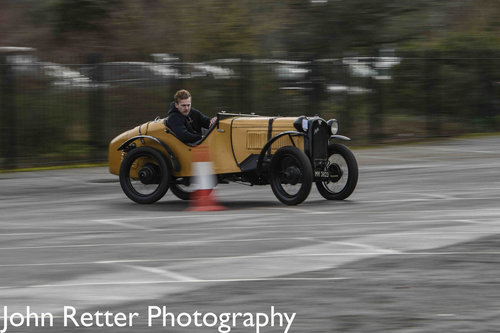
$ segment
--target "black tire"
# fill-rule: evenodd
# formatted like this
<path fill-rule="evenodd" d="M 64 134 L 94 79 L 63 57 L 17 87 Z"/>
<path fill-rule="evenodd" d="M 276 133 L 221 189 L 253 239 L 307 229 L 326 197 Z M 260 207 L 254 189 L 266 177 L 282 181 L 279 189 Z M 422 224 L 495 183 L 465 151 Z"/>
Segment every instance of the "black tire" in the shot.
<path fill-rule="evenodd" d="M 331 174 L 331 181 L 316 181 L 316 186 L 320 194 L 325 198 L 329 200 L 341 200 L 345 199 L 351 195 L 356 187 L 358 179 L 358 165 L 354 155 L 347 147 L 341 144 L 331 144 L 328 148 L 328 169 Z"/>
<path fill-rule="evenodd" d="M 124 158 L 121 165 L 119 177 L 121 186 L 125 194 L 132 200 L 141 204 L 148 204 L 156 202 L 163 197 L 168 190 L 170 175 L 166 159 L 160 152 L 153 148 L 144 146 L 132 149 Z"/>
<path fill-rule="evenodd" d="M 289 205 L 295 205 L 304 201 L 309 195 L 312 185 L 313 177 L 311 164 L 306 154 L 298 148 L 290 146 L 286 146 L 279 149 L 273 156 L 271 160 L 270 171 L 270 181 L 271 187 L 276 197 L 283 203 Z"/>
<path fill-rule="evenodd" d="M 170 186 L 169 186 L 172 193 L 177 197 L 182 200 L 190 200 L 192 191 L 195 190 L 190 188 L 189 179 L 182 179 L 180 183 L 177 181 L 180 181 L 175 179 L 171 181 Z M 187 180 L 187 183 L 182 182 Z"/>

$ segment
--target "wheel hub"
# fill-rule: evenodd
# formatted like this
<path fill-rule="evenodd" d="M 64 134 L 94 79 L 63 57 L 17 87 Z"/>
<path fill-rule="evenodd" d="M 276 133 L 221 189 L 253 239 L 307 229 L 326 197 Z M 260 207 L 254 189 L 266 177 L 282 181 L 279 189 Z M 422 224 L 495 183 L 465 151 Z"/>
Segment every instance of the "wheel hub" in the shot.
<path fill-rule="evenodd" d="M 301 175 L 300 169 L 296 166 L 290 166 L 285 169 L 285 170 L 283 174 L 285 183 L 292 184 L 290 185 L 295 185 L 299 182 Z"/>
<path fill-rule="evenodd" d="M 338 164 L 331 164 L 328 168 L 329 176 L 329 180 L 333 182 L 337 182 L 342 178 L 343 172 L 341 168 L 340 168 Z"/>
<path fill-rule="evenodd" d="M 138 174 L 139 178 L 140 181 L 144 184 L 149 184 L 156 183 L 158 182 L 159 174 L 158 166 L 151 164 L 147 164 L 141 168 Z"/>

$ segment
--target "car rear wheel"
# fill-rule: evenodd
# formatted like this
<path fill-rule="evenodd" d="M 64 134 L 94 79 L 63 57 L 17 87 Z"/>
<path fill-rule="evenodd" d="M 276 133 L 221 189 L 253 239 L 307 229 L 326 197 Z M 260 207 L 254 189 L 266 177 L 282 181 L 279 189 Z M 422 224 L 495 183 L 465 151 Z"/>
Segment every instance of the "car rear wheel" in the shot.
<path fill-rule="evenodd" d="M 350 196 L 356 187 L 358 178 L 358 165 L 353 153 L 345 146 L 341 144 L 331 144 L 328 148 L 328 158 L 327 169 L 329 173 L 329 180 L 325 181 L 324 180 L 316 182 L 316 186 L 320 194 L 325 198 L 329 200 L 342 200 Z"/>
<path fill-rule="evenodd" d="M 193 188 L 190 183 L 190 179 L 188 178 L 180 178 L 178 179 L 173 179 L 169 186 L 171 191 L 174 195 L 180 199 L 185 200 L 189 200 L 194 189 Z"/>
<path fill-rule="evenodd" d="M 144 204 L 148 204 L 156 202 L 164 196 L 168 189 L 170 175 L 165 157 L 158 151 L 150 147 L 139 147 L 131 150 L 124 158 L 121 165 L 119 177 L 121 186 L 125 194 L 132 200 L 138 203 Z"/>
<path fill-rule="evenodd" d="M 285 204 L 290 205 L 295 205 L 304 201 L 309 195 L 312 185 L 313 178 L 311 165 L 309 160 L 305 153 L 296 147 L 287 146 L 279 149 L 273 156 L 271 160 L 270 171 L 270 179 L 271 187 L 276 197 Z"/>

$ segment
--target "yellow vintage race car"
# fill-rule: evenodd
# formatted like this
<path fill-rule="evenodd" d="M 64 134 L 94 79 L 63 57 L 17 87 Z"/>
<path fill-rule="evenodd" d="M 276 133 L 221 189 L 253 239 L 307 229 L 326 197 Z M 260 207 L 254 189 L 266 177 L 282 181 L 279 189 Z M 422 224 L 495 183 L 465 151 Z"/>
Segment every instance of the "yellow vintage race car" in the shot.
<path fill-rule="evenodd" d="M 109 146 L 109 169 L 112 174 L 119 175 L 121 187 L 126 195 L 132 200 L 138 203 L 152 203 L 162 198 L 169 188 L 178 198 L 187 200 L 196 186 L 193 182 L 194 177 L 193 158 L 194 150 L 198 147 L 209 149 L 214 173 L 219 184 L 223 184 L 232 181 L 253 185 L 270 185 L 276 197 L 286 205 L 296 205 L 307 199 L 314 181 L 320 194 L 328 200 L 342 200 L 350 196 L 356 187 L 358 178 L 358 165 L 353 153 L 343 144 L 336 143 L 337 140 L 349 141 L 347 137 L 337 134 L 338 124 L 335 119 L 326 121 L 319 117 L 270 117 L 236 114 L 222 112 L 217 115 L 217 121 L 207 132 L 200 141 L 193 144 L 186 144 L 180 141 L 168 127 L 166 119 L 157 118 L 123 133 L 113 139 Z"/>

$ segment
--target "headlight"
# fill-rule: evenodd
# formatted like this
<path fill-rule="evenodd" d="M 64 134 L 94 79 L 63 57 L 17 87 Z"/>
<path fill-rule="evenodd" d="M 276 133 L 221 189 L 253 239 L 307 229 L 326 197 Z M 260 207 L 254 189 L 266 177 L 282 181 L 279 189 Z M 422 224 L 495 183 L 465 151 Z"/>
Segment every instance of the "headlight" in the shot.
<path fill-rule="evenodd" d="M 302 116 L 298 118 L 297 118 L 294 123 L 294 126 L 298 131 L 303 132 L 307 132 L 308 128 L 308 121 L 307 117 L 303 116 Z"/>
<path fill-rule="evenodd" d="M 330 128 L 331 134 L 334 135 L 338 133 L 338 129 L 339 129 L 337 120 L 336 119 L 332 119 L 327 122 L 327 123 Z"/>

